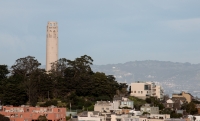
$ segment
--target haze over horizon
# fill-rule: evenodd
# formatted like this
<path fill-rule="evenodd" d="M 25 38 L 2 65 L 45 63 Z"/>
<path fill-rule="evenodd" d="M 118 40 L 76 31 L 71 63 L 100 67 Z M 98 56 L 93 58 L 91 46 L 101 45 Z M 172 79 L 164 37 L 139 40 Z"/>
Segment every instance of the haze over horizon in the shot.
<path fill-rule="evenodd" d="M 200 52 L 200 13 L 199 15 L 200 7 L 200 1 L 190 0 L 191 1 L 181 0 L 172 1 L 174 0 L 163 1 L 155 0 L 153 1 L 149 0 L 143 1 L 127 0 L 126 2 L 117 0 L 103 0 L 99 1 L 87 0 L 82 1 L 78 0 L 73 1 L 65 0 L 55 1 L 51 0 L 35 1 L 17 0 L 19 1 L 0 1 L 0 55 L 1 59 L 0 64 L 13 65 L 18 58 L 29 56 L 27 55 L 33 56 L 43 65 L 45 65 L 46 59 L 46 27 L 48 21 L 57 21 L 59 29 L 59 58 L 66 58 L 72 60 L 85 54 L 92 57 L 95 65 L 101 65 L 123 63 L 131 61 L 153 60 L 164 61 L 179 62 L 183 63 L 188 62 L 194 64 L 200 63 L 200 56 L 198 56 Z"/>

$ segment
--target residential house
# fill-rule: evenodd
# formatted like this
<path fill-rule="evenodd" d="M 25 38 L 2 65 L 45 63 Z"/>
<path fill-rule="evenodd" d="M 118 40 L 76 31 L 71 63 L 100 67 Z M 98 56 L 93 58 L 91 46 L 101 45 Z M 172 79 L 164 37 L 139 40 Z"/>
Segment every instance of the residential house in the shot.
<path fill-rule="evenodd" d="M 97 101 L 95 105 L 94 106 L 94 111 L 105 112 L 110 112 L 110 110 L 113 110 L 113 103 L 109 101 Z"/>
<path fill-rule="evenodd" d="M 144 112 L 151 114 L 159 114 L 159 107 L 152 107 L 148 104 L 146 104 L 142 106 L 141 107 L 140 109 L 141 113 L 146 113 Z"/>
<path fill-rule="evenodd" d="M 163 102 L 164 107 L 172 110 L 180 110 L 181 108 L 182 103 L 183 104 L 182 100 L 179 98 L 171 98 L 173 99 L 168 99 L 164 104 Z"/>
<path fill-rule="evenodd" d="M 134 116 L 130 114 L 121 114 L 115 115 L 117 114 L 112 114 L 111 117 L 111 121 L 139 121 L 139 116 Z"/>
<path fill-rule="evenodd" d="M 92 111 L 88 112 L 89 111 L 85 111 L 81 113 L 80 113 L 77 118 L 78 118 L 78 121 L 106 121 L 104 117 L 105 116 L 100 116 L 100 112 L 96 111 Z"/>
<path fill-rule="evenodd" d="M 120 100 L 113 100 L 112 102 L 108 101 L 97 101 L 94 106 L 94 111 L 105 112 L 110 112 L 110 111 L 114 112 L 127 113 L 132 109 L 134 108 L 134 104 L 133 101 L 129 100 L 128 98 L 122 97 L 122 99 Z"/>

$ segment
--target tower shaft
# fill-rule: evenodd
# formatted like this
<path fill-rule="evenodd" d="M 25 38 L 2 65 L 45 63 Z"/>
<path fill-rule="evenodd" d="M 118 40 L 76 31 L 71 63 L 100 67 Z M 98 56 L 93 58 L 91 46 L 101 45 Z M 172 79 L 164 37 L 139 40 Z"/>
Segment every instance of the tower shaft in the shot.
<path fill-rule="evenodd" d="M 58 26 L 57 22 L 48 22 L 47 26 L 46 43 L 46 71 L 52 70 L 51 69 L 51 63 L 52 63 L 58 60 Z"/>

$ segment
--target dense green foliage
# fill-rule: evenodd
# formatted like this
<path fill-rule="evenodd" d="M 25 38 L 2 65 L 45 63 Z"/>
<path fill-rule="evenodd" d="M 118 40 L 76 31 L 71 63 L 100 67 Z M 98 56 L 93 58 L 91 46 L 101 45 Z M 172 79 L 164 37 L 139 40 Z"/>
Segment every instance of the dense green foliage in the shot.
<path fill-rule="evenodd" d="M 9 118 L 4 116 L 5 115 L 0 114 L 0 121 L 10 121 L 10 119 Z"/>
<path fill-rule="evenodd" d="M 47 121 L 49 120 L 45 117 L 47 116 L 41 116 L 41 114 L 38 118 L 38 121 Z"/>
<path fill-rule="evenodd" d="M 116 94 L 117 90 L 121 92 L 123 85 L 118 84 L 114 77 L 111 75 L 107 75 L 101 72 L 93 72 L 90 67 L 93 61 L 90 56 L 84 55 L 72 61 L 64 58 L 59 59 L 59 60 L 52 64 L 52 69 L 48 72 L 40 68 L 40 64 L 33 56 L 28 56 L 23 58 L 17 59 L 15 63 L 11 68 L 11 72 L 10 75 L 6 65 L 0 65 L 0 96 L 1 102 L 5 105 L 12 105 L 16 106 L 24 104 L 29 104 L 35 106 L 39 100 L 41 102 L 47 102 L 42 105 L 44 106 L 48 106 L 52 104 L 58 104 L 54 101 L 51 101 L 53 99 L 60 100 L 65 103 L 66 103 L 68 108 L 70 108 L 70 104 L 72 109 L 83 109 L 92 110 L 93 101 L 94 102 L 97 100 L 112 100 L 113 96 Z M 49 101 L 46 100 L 52 99 Z"/>
<path fill-rule="evenodd" d="M 154 106 L 159 107 L 159 110 L 163 110 L 164 108 L 164 106 L 160 100 L 155 97 L 149 97 L 151 98 L 146 98 L 146 102 L 150 104 L 152 105 L 150 106 Z"/>
<path fill-rule="evenodd" d="M 142 99 L 137 98 L 137 97 L 130 96 L 130 97 L 128 98 L 134 102 L 134 108 L 138 110 L 140 110 L 140 108 L 142 105 L 146 104 L 146 101 Z"/>
<path fill-rule="evenodd" d="M 188 114 L 192 114 L 193 115 L 198 113 L 198 111 L 196 107 L 196 104 L 193 100 L 192 102 L 183 104 L 182 107 L 182 108 L 184 111 L 185 109 Z"/>

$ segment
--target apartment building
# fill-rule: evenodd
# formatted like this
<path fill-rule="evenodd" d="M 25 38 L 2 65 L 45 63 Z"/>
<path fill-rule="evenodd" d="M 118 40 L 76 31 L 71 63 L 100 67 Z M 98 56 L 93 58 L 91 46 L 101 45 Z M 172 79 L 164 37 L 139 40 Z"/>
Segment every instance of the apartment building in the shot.
<path fill-rule="evenodd" d="M 12 121 L 36 121 L 40 115 L 45 116 L 48 120 L 49 121 L 65 121 L 66 113 L 66 108 L 58 108 L 54 106 L 48 107 L 35 107 L 23 106 L 19 107 L 7 106 L 2 106 L 1 109 L 0 114 L 1 114 L 11 119 L 9 120 Z"/>
<path fill-rule="evenodd" d="M 136 81 L 138 82 L 131 83 L 131 91 L 130 95 L 133 96 L 143 99 L 145 99 L 151 96 L 159 98 L 159 99 L 163 99 L 164 93 L 164 92 L 161 86 L 157 85 L 153 82 L 146 82 Z"/>
<path fill-rule="evenodd" d="M 184 100 L 184 97 L 189 104 L 191 102 L 193 97 L 190 93 L 185 93 L 187 92 L 182 91 L 182 93 L 176 94 L 172 94 L 172 98 L 183 98 Z"/>

